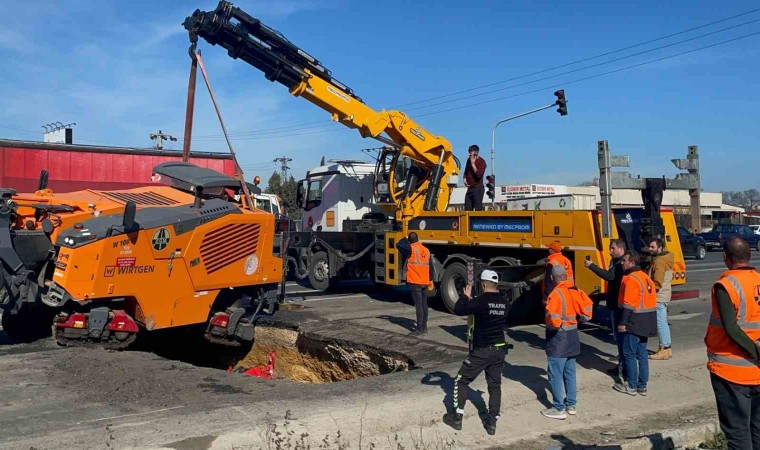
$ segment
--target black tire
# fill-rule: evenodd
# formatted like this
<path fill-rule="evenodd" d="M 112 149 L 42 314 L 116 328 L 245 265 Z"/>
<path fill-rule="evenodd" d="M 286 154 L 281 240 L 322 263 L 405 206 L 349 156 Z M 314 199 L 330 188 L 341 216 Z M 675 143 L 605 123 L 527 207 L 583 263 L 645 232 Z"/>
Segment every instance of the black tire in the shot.
<path fill-rule="evenodd" d="M 338 283 L 339 280 L 337 276 L 329 276 L 329 259 L 327 253 L 323 251 L 313 253 L 309 261 L 308 276 L 309 280 L 313 288 L 317 290 L 325 291 L 335 287 Z"/>
<path fill-rule="evenodd" d="M 444 270 L 441 280 L 439 289 L 443 303 L 449 312 L 453 313 L 455 305 L 466 284 L 467 276 L 467 269 L 465 265 L 459 262 L 455 262 L 448 265 Z"/>
<path fill-rule="evenodd" d="M 702 260 L 706 258 L 707 250 L 705 247 L 701 245 L 697 247 L 696 252 L 696 259 L 698 260 Z"/>

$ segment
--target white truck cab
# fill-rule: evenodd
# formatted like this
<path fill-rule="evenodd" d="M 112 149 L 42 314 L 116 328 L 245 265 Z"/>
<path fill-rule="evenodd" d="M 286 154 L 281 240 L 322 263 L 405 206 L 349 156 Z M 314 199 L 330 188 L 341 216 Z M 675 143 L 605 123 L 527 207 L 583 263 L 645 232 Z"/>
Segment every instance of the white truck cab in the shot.
<path fill-rule="evenodd" d="M 267 194 L 263 193 L 261 194 L 254 194 L 255 201 L 257 209 L 273 214 L 276 216 L 285 214 L 281 204 L 279 196 L 272 194 Z"/>
<path fill-rule="evenodd" d="M 303 210 L 301 230 L 306 231 L 342 231 L 343 222 L 347 219 L 357 220 L 362 219 L 365 214 L 382 212 L 374 200 L 374 182 L 375 164 L 351 160 L 330 160 L 328 164 L 316 168 L 308 172 L 306 178 L 299 182 L 298 203 Z"/>

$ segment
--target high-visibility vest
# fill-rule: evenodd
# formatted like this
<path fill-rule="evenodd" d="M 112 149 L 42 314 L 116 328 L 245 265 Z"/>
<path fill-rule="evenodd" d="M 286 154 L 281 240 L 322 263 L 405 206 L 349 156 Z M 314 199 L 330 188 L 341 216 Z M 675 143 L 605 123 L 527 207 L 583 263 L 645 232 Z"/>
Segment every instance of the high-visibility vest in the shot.
<path fill-rule="evenodd" d="M 593 304 L 591 300 L 584 292 L 577 289 L 568 281 L 563 281 L 558 284 L 549 296 L 547 300 L 545 321 L 547 326 L 552 329 L 567 330 L 571 330 L 577 328 L 578 316 L 582 316 L 586 321 L 591 319 Z"/>
<path fill-rule="evenodd" d="M 708 370 L 720 377 L 736 384 L 749 385 L 760 385 L 760 362 L 752 358 L 732 340 L 728 336 L 723 327 L 716 299 L 714 286 L 712 292 L 712 311 L 704 340 L 707 348 L 708 361 L 707 366 Z M 760 275 L 755 269 L 743 269 L 729 270 L 723 273 L 716 284 L 720 284 L 728 293 L 737 312 L 736 319 L 738 326 L 754 341 L 758 341 L 760 337 Z"/>
<path fill-rule="evenodd" d="M 572 267 L 571 261 L 560 253 L 554 253 L 548 256 L 548 264 L 552 266 L 557 265 L 562 265 L 565 269 L 567 276 L 567 280 L 574 284 L 574 275 Z"/>
<path fill-rule="evenodd" d="M 569 259 L 565 257 L 560 253 L 553 253 L 547 257 L 547 263 L 549 266 L 562 265 L 565 269 L 567 276 L 567 281 L 574 285 L 574 276 L 571 263 Z M 548 273 L 542 283 L 542 292 L 545 298 L 557 285 L 550 279 Z"/>
<path fill-rule="evenodd" d="M 653 281 L 647 274 L 639 269 L 624 276 L 621 282 L 621 286 L 618 301 L 618 306 L 622 308 L 631 310 L 635 314 L 656 312 L 656 287 Z"/>
<path fill-rule="evenodd" d="M 430 256 L 430 251 L 419 242 L 411 243 L 411 249 L 412 253 L 406 264 L 406 282 L 410 284 L 427 285 L 430 283 L 430 274 L 429 270 Z"/>

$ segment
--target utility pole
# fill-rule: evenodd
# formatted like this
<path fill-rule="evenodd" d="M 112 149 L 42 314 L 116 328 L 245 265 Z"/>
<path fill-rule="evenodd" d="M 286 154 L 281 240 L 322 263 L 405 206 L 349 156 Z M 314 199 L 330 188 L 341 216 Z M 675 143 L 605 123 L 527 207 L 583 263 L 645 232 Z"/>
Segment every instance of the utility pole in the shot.
<path fill-rule="evenodd" d="M 281 163 L 281 171 L 282 183 L 284 184 L 287 180 L 287 171 L 291 168 L 286 164 L 291 161 L 292 161 L 292 158 L 289 158 L 285 156 L 277 158 L 276 158 L 272 161 L 276 163 L 279 162 Z"/>
<path fill-rule="evenodd" d="M 674 179 L 656 178 L 633 178 L 630 173 L 613 171 L 612 167 L 630 167 L 630 158 L 626 156 L 617 156 L 612 154 L 607 141 L 598 141 L 598 158 L 600 173 L 600 189 L 602 212 L 602 235 L 606 238 L 611 237 L 612 193 L 613 189 L 635 189 L 641 191 L 645 212 L 641 220 L 642 228 L 641 237 L 642 245 L 646 246 L 649 237 L 664 237 L 664 229 L 660 215 L 660 209 L 664 190 L 668 189 L 679 190 L 688 190 L 691 197 L 692 227 L 697 228 L 700 218 L 699 194 L 701 190 L 699 176 L 699 159 L 697 146 L 689 146 L 686 159 L 671 159 L 672 163 L 678 168 L 688 172 L 678 174 Z"/>
<path fill-rule="evenodd" d="M 698 146 L 694 145 L 688 147 L 686 159 L 675 159 L 671 160 L 677 168 L 688 171 L 688 174 L 679 174 L 682 178 L 686 178 L 690 183 L 689 189 L 691 220 L 691 230 L 694 234 L 701 232 L 701 199 L 700 197 L 701 189 Z"/>
<path fill-rule="evenodd" d="M 168 140 L 173 142 L 177 142 L 177 138 L 173 136 L 163 132 L 162 130 L 158 130 L 156 133 L 152 133 L 149 135 L 150 139 L 156 141 L 155 148 L 161 150 L 159 149 L 163 149 L 163 141 Z"/>

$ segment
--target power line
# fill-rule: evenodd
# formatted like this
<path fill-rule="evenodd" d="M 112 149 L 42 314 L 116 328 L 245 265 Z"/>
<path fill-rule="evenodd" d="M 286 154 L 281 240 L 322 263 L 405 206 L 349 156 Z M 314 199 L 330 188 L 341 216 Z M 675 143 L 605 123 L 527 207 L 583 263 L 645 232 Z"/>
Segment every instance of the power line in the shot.
<path fill-rule="evenodd" d="M 2 125 L 0 125 L 0 128 L 8 129 L 12 130 L 25 132 L 34 134 L 38 134 L 41 132 L 37 131 L 29 130 L 20 128 Z"/>
<path fill-rule="evenodd" d="M 566 67 L 589 61 L 656 42 L 704 28 L 740 17 L 745 16 L 760 11 L 760 8 L 758 8 L 736 15 L 691 28 L 636 44 L 571 62 L 516 77 L 475 87 L 452 93 L 429 98 L 425 100 L 416 101 L 392 107 L 393 109 L 423 103 L 474 91 L 516 80 L 521 79 Z"/>
<path fill-rule="evenodd" d="M 504 80 L 483 85 L 459 91 L 448 94 L 436 96 L 426 99 L 412 102 L 390 107 L 389 109 L 397 109 L 407 106 L 430 102 L 436 100 L 450 97 L 521 79 L 589 61 L 653 43 L 725 22 L 760 11 L 760 7 L 732 16 L 680 31 L 614 50 L 534 72 Z M 271 133 L 278 131 L 287 132 L 296 131 L 313 127 L 316 128 L 332 125 L 327 124 L 322 121 L 305 123 L 296 125 L 275 127 L 232 134 L 230 136 L 253 135 Z M 204 138 L 212 138 L 217 137 L 216 141 L 220 139 L 218 135 L 209 135 L 201 136 Z M 289 137 L 307 135 L 312 133 L 305 133 L 303 134 L 284 136 Z M 261 139 L 268 139 L 267 136 Z"/>
<path fill-rule="evenodd" d="M 418 115 L 415 116 L 416 118 L 423 117 L 470 108 L 481 105 L 518 97 L 547 90 L 558 87 L 574 84 L 612 74 L 636 68 L 670 59 L 703 50 L 726 44 L 755 36 L 760 34 L 760 32 L 756 32 L 720 42 L 658 58 L 612 70 L 596 74 L 535 89 L 507 96 L 500 97 L 483 101 Z M 250 138 L 240 140 L 269 139 L 316 134 L 341 130 L 348 130 L 348 128 L 342 128 L 340 129 L 298 134 L 269 137 Z"/>
<path fill-rule="evenodd" d="M 310 123 L 302 126 L 278 127 L 278 128 L 269 130 L 253 131 L 234 133 L 229 134 L 229 136 L 245 136 L 266 134 L 297 131 L 316 128 L 322 128 L 330 126 L 333 126 L 334 122 L 326 123 L 321 121 L 319 122 Z M 209 140 L 218 140 L 218 135 L 207 135 L 198 137 L 200 141 Z M 291 129 L 284 130 L 288 128 Z"/>
<path fill-rule="evenodd" d="M 558 77 L 617 62 L 646 54 L 692 41 L 712 35 L 758 22 L 760 22 L 760 18 L 754 20 L 730 27 L 687 39 L 658 47 L 651 49 L 620 57 L 607 61 L 590 65 L 576 69 L 537 79 L 504 87 L 472 95 L 422 106 L 406 109 L 409 111 L 424 109 L 487 95 L 498 92 L 539 82 Z"/>
<path fill-rule="evenodd" d="M 232 140 L 239 141 L 266 140 L 273 139 L 285 138 L 302 136 L 319 134 L 323 133 L 327 133 L 348 130 L 348 128 L 342 127 L 335 127 L 337 128 L 326 130 L 318 131 L 302 133 L 281 135 L 272 136 L 236 138 Z M 221 140 L 220 138 L 215 140 Z"/>
<path fill-rule="evenodd" d="M 619 72 L 670 59 L 710 48 L 729 43 L 748 38 L 753 36 L 760 35 L 760 31 L 750 34 L 741 36 L 717 43 L 659 58 L 636 64 L 613 70 L 589 76 L 570 81 L 563 82 L 533 90 L 512 95 L 493 99 L 434 112 L 418 115 L 415 117 L 424 117 L 458 110 L 477 106 L 498 101 L 517 97 L 529 94 L 543 91 L 553 88 L 581 82 Z"/>

